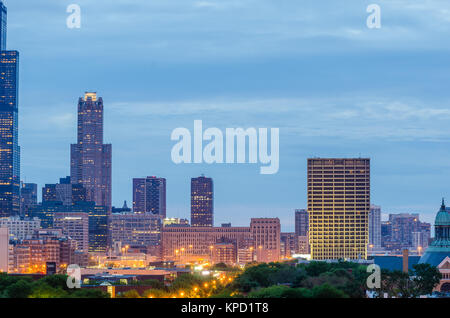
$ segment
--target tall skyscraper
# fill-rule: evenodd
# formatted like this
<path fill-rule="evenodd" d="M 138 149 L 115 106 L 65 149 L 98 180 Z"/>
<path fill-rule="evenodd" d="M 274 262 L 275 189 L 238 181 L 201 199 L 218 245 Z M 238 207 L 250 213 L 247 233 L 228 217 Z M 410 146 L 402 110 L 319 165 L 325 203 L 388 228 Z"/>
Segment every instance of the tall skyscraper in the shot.
<path fill-rule="evenodd" d="M 191 226 L 198 227 L 212 227 L 214 223 L 213 213 L 214 209 L 213 196 L 213 182 L 212 178 L 207 178 L 203 176 L 191 179 Z"/>
<path fill-rule="evenodd" d="M 86 200 L 95 202 L 99 206 L 105 206 L 110 213 L 111 209 L 111 180 L 112 150 L 111 144 L 103 144 L 103 112 L 104 110 L 102 97 L 98 98 L 96 93 L 87 92 L 84 97 L 79 99 L 78 106 L 78 127 L 77 144 L 71 144 L 71 182 L 75 184 L 82 184 L 86 190 Z"/>
<path fill-rule="evenodd" d="M 309 218 L 308 213 L 306 209 L 296 209 L 295 212 L 295 232 L 297 236 L 307 236 L 309 227 Z"/>
<path fill-rule="evenodd" d="M 134 213 L 150 213 L 161 216 L 162 218 L 166 218 L 166 179 L 152 176 L 153 177 L 141 178 L 133 178 L 133 209 Z"/>
<path fill-rule="evenodd" d="M 377 249 L 381 248 L 381 206 L 371 205 L 369 215 L 369 248 L 373 249 Z"/>
<path fill-rule="evenodd" d="M 20 214 L 20 149 L 18 143 L 18 80 L 19 72 L 18 68 L 19 62 L 19 53 L 16 51 L 6 51 L 6 25 L 7 16 L 6 7 L 0 1 L 0 46 L 1 50 L 0 57 L 0 217 L 6 217 Z"/>
<path fill-rule="evenodd" d="M 309 234 L 311 247 L 311 255 L 313 259 L 321 260 L 326 259 L 350 259 L 367 258 L 368 230 L 368 217 L 370 206 L 370 159 L 357 158 L 353 159 L 330 159 L 317 158 L 308 160 L 308 209 L 310 225 L 310 230 Z"/>
<path fill-rule="evenodd" d="M 1 0 L 0 1 L 0 50 L 2 51 L 6 50 L 7 30 L 7 9 L 6 7 Z"/>
<path fill-rule="evenodd" d="M 37 205 L 37 184 L 33 183 L 21 183 L 20 194 L 20 214 L 21 216 L 25 216 L 28 212 L 29 209 L 33 206 Z"/>

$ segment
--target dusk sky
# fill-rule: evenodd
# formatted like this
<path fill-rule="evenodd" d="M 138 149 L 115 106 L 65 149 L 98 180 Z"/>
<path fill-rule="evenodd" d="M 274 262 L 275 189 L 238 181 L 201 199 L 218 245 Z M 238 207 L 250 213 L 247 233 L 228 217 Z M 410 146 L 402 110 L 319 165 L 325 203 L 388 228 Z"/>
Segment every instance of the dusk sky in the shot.
<path fill-rule="evenodd" d="M 105 142 L 113 144 L 113 205 L 122 206 L 124 199 L 132 206 L 132 177 L 158 176 L 167 178 L 167 216 L 190 218 L 190 178 L 203 174 L 215 180 L 215 223 L 231 222 L 235 225 L 248 225 L 251 217 L 280 217 L 283 231 L 294 231 L 294 208 L 306 208 L 306 158 L 311 157 L 371 157 L 371 203 L 381 205 L 384 216 L 390 213 L 422 213 L 424 221 L 433 222 L 442 197 L 450 198 L 450 0 L 426 0 L 419 1 L 403 0 L 322 0 L 34 0 L 4 0 L 8 8 L 8 49 L 20 50 L 19 143 L 21 147 L 21 177 L 23 181 L 38 183 L 39 188 L 70 174 L 70 144 L 76 142 L 77 100 L 87 91 L 95 91 L 103 97 L 105 108 Z M 193 130 L 193 122 L 201 119 L 205 128 L 280 128 L 280 170 L 276 175 L 259 175 L 259 165 L 240 165 L 174 164 L 171 160 L 171 132 L 179 126 Z M 366 28 L 367 6 L 372 3 L 380 4 L 382 26 L 379 30 Z M 81 5 L 81 29 L 68 29 L 66 7 L 73 3 Z"/>

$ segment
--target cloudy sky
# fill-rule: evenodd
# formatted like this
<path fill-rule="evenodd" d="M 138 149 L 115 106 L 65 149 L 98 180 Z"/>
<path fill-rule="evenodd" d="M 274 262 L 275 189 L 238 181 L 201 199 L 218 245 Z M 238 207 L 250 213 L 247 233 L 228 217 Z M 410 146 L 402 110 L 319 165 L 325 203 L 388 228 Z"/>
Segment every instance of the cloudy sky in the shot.
<path fill-rule="evenodd" d="M 131 204 L 132 178 L 153 175 L 166 177 L 168 181 L 168 216 L 189 217 L 190 178 L 202 173 L 215 179 L 215 220 L 217 224 L 229 221 L 236 225 L 248 225 L 250 216 L 279 216 L 285 231 L 293 230 L 293 209 L 306 207 L 306 158 L 311 157 L 371 157 L 372 203 L 381 205 L 384 214 L 408 212 L 422 213 L 425 220 L 432 222 L 442 196 L 450 199 L 449 177 L 450 173 L 450 2 L 446 0 L 349 0 L 343 1 L 323 0 L 150 0 L 5 0 L 9 13 L 8 47 L 21 52 L 20 89 L 20 142 L 22 149 L 22 180 L 39 184 L 52 183 L 69 174 L 70 144 L 76 141 L 76 102 L 87 91 L 97 91 L 105 103 L 105 142 L 113 143 L 113 204 L 120 207 L 125 199 Z M 194 119 L 202 119 L 204 127 L 275 127 L 280 128 L 280 169 L 277 175 L 259 175 L 259 165 L 176 165 L 172 163 L 170 133 L 177 127 L 193 128 Z M 366 7 L 372 3 L 381 5 L 382 29 L 368 29 Z M 73 3 L 80 4 L 82 17 L 81 29 L 68 29 L 66 7 Z"/>

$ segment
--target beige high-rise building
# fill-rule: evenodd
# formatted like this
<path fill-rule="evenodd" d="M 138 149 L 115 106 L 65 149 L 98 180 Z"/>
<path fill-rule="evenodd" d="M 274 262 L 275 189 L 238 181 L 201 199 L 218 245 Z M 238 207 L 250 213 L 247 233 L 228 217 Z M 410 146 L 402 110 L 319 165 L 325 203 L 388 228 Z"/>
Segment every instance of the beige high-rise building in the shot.
<path fill-rule="evenodd" d="M 314 158 L 308 160 L 308 202 L 309 224 L 309 236 L 312 259 L 320 260 L 329 259 L 350 259 L 367 258 L 368 231 L 368 218 L 370 207 L 370 158 L 335 159 Z"/>

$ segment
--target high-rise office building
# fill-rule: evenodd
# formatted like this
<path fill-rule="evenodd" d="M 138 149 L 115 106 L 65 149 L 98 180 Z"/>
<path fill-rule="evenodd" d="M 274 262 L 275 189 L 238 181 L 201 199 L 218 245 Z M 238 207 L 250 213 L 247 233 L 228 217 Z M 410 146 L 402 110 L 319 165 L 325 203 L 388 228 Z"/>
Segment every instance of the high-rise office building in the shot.
<path fill-rule="evenodd" d="M 6 51 L 7 10 L 4 4 L 0 0 L 0 106 L 0 217 L 8 217 L 20 214 L 20 148 L 18 144 L 18 101 L 19 53 L 16 51 Z"/>
<path fill-rule="evenodd" d="M 368 232 L 368 218 L 370 206 L 370 159 L 357 158 L 353 159 L 332 159 L 317 158 L 308 160 L 308 197 L 309 233 L 312 259 L 322 260 L 327 259 L 350 259 L 367 258 Z"/>
<path fill-rule="evenodd" d="M 162 178 L 158 178 L 154 176 L 144 178 L 133 178 L 133 209 L 134 213 L 149 213 L 160 216 L 165 219 L 166 215 L 166 179 Z"/>
<path fill-rule="evenodd" d="M 27 214 L 29 209 L 34 206 L 37 205 L 37 184 L 33 183 L 21 183 L 20 192 L 20 215 L 24 217 L 26 213 Z"/>
<path fill-rule="evenodd" d="M 74 204 L 78 202 L 82 202 L 86 201 L 86 190 L 83 185 L 79 184 L 71 183 L 71 179 L 69 176 L 64 178 L 60 178 L 60 182 L 56 184 L 46 184 L 42 191 L 42 202 L 60 202 L 64 205 L 68 206 Z"/>
<path fill-rule="evenodd" d="M 369 248 L 373 249 L 377 249 L 381 248 L 381 206 L 371 205 L 369 215 L 369 220 L 368 224 L 369 226 Z"/>
<path fill-rule="evenodd" d="M 308 231 L 309 227 L 309 220 L 308 213 L 306 209 L 296 209 L 295 212 L 295 232 L 297 236 L 307 236 Z"/>
<path fill-rule="evenodd" d="M 103 112 L 104 110 L 102 97 L 97 98 L 97 94 L 87 92 L 84 97 L 79 99 L 78 106 L 78 127 L 77 144 L 71 144 L 71 182 L 75 184 L 82 184 L 86 190 L 87 201 L 92 201 L 99 206 L 105 206 L 110 213 L 111 209 L 111 180 L 112 148 L 111 144 L 103 144 Z"/>
<path fill-rule="evenodd" d="M 6 7 L 1 0 L 0 1 L 0 50 L 2 51 L 6 50 L 7 30 L 7 9 Z"/>
<path fill-rule="evenodd" d="M 213 214 L 214 209 L 213 194 L 213 182 L 212 178 L 207 178 L 202 176 L 200 177 L 191 179 L 191 226 L 196 227 L 212 227 L 214 223 L 214 218 Z"/>

